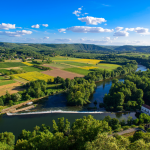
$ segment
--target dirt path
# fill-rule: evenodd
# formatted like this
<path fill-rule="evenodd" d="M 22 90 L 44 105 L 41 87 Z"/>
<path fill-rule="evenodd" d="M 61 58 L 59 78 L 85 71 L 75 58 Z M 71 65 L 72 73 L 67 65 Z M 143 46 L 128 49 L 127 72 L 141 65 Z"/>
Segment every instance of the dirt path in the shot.
<path fill-rule="evenodd" d="M 122 131 L 116 133 L 119 135 L 127 134 L 133 132 L 140 131 L 147 132 L 145 130 L 138 128 L 132 128 Z M 112 135 L 117 134 L 115 133 L 108 136 L 114 136 Z"/>

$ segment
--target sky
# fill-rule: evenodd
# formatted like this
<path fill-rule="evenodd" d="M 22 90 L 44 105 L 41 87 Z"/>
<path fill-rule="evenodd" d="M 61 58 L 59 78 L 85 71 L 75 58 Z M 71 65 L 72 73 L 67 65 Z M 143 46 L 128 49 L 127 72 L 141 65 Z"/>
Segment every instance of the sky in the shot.
<path fill-rule="evenodd" d="M 80 43 L 102 45 L 150 45 L 150 0 L 128 0 L 124 1 L 116 0 L 78 0 L 74 1 L 68 0 L 29 0 L 9 0 L 5 1 L 1 1 L 0 16 L 0 42 L 27 43 Z"/>

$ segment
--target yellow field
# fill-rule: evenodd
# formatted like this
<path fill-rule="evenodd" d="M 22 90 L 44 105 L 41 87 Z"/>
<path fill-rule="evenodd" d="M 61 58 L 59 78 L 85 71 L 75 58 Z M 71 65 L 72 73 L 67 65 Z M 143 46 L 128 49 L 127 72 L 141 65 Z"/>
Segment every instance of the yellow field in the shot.
<path fill-rule="evenodd" d="M 94 64 L 94 65 L 100 62 L 100 61 L 104 61 L 103 60 L 89 59 L 76 59 L 74 60 L 53 60 L 56 61 L 71 61 L 76 62 L 85 63 Z"/>
<path fill-rule="evenodd" d="M 21 62 L 24 64 L 29 66 L 33 66 L 34 65 L 27 62 Z"/>
<path fill-rule="evenodd" d="M 28 81 L 42 80 L 49 81 L 47 80 L 51 79 L 53 83 L 54 79 L 54 77 L 52 76 L 47 75 L 36 71 L 32 72 L 30 72 L 19 74 L 12 75 L 13 77 L 17 79 L 19 77 L 24 79 Z"/>
<path fill-rule="evenodd" d="M 90 67 L 86 66 L 88 67 L 77 67 L 79 68 L 87 70 L 98 68 L 99 67 L 92 67 L 88 66 Z"/>

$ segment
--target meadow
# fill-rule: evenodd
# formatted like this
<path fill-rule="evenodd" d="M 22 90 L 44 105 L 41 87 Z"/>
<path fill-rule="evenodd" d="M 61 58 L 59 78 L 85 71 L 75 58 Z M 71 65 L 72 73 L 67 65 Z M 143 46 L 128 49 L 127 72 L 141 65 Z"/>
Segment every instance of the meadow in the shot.
<path fill-rule="evenodd" d="M 31 66 L 28 66 L 24 67 L 20 67 L 27 72 L 31 72 L 35 71 L 40 72 L 44 70 L 42 70 Z"/>
<path fill-rule="evenodd" d="M 0 68 L 6 68 L 15 67 L 24 66 L 28 66 L 20 62 L 1 62 L 0 64 Z"/>
<path fill-rule="evenodd" d="M 80 74 L 83 75 L 87 75 L 90 71 L 91 73 L 91 71 L 79 68 L 67 68 L 63 70 L 67 71 Z"/>
<path fill-rule="evenodd" d="M 110 71 L 122 66 L 115 64 L 101 63 L 100 63 L 96 66 L 101 69 L 105 69 Z"/>
<path fill-rule="evenodd" d="M 30 72 L 19 74 L 12 75 L 13 77 L 17 79 L 19 77 L 24 79 L 28 81 L 42 80 L 49 81 L 47 80 L 51 79 L 53 83 L 54 79 L 54 77 L 48 75 L 35 71 L 34 72 Z"/>
<path fill-rule="evenodd" d="M 5 79 L 4 77 L 0 76 L 0 86 L 9 84 L 14 83 L 16 82 L 13 80 Z"/>

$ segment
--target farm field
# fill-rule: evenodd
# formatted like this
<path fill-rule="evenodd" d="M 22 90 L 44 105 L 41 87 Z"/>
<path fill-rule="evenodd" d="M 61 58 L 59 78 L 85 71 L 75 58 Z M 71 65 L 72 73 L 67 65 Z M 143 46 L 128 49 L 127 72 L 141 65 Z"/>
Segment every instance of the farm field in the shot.
<path fill-rule="evenodd" d="M 54 60 L 57 62 L 62 62 L 69 61 L 82 63 L 91 64 L 95 65 L 101 61 L 103 61 L 103 60 L 89 59 L 74 59 L 72 60 L 62 60 L 64 61 L 60 60 Z"/>
<path fill-rule="evenodd" d="M 63 70 L 67 71 L 79 74 L 84 75 L 86 75 L 92 71 L 90 71 L 85 69 L 77 68 L 67 68 Z"/>
<path fill-rule="evenodd" d="M 9 84 L 14 83 L 16 82 L 13 80 L 5 79 L 4 77 L 0 76 L 0 86 Z"/>
<path fill-rule="evenodd" d="M 0 86 L 0 96 L 7 94 L 6 93 L 7 90 L 10 94 L 17 93 L 19 91 L 21 91 L 25 89 L 21 87 L 21 83 L 17 82 L 15 83 L 13 83 L 5 85 Z"/>
<path fill-rule="evenodd" d="M 6 68 L 15 67 L 26 66 L 28 66 L 20 62 L 1 62 L 0 64 L 0 68 Z"/>
<path fill-rule="evenodd" d="M 80 58 L 67 57 L 59 56 L 55 56 L 57 57 L 50 57 L 50 60 L 75 60 Z"/>
<path fill-rule="evenodd" d="M 27 72 L 33 72 L 34 71 L 41 72 L 42 70 L 31 66 L 28 66 L 24 67 L 20 67 Z"/>
<path fill-rule="evenodd" d="M 80 74 L 69 72 L 64 70 L 56 69 L 52 69 L 54 70 L 46 71 L 41 72 L 47 75 L 49 75 L 55 77 L 59 76 L 65 79 L 67 78 L 74 79 L 74 77 L 81 77 L 85 76 Z"/>
<path fill-rule="evenodd" d="M 101 69 L 105 69 L 110 71 L 122 66 L 115 64 L 101 63 L 96 66 Z"/>
<path fill-rule="evenodd" d="M 58 68 L 61 69 L 68 68 L 72 67 L 66 64 L 54 63 L 49 63 L 51 64 L 46 64 L 42 66 L 50 67 L 52 69 L 56 69 Z M 55 68 L 53 68 L 53 67 L 54 67 Z"/>
<path fill-rule="evenodd" d="M 35 72 L 30 72 L 19 74 L 12 75 L 15 79 L 19 78 L 17 77 L 22 78 L 28 81 L 43 80 L 48 81 L 50 78 L 53 82 L 54 78 L 54 77 L 41 73 L 40 72 L 34 71 Z"/>
<path fill-rule="evenodd" d="M 83 63 L 70 61 L 61 61 L 63 62 L 59 61 L 59 63 L 68 64 L 68 65 L 81 66 L 94 66 L 91 64 Z"/>

